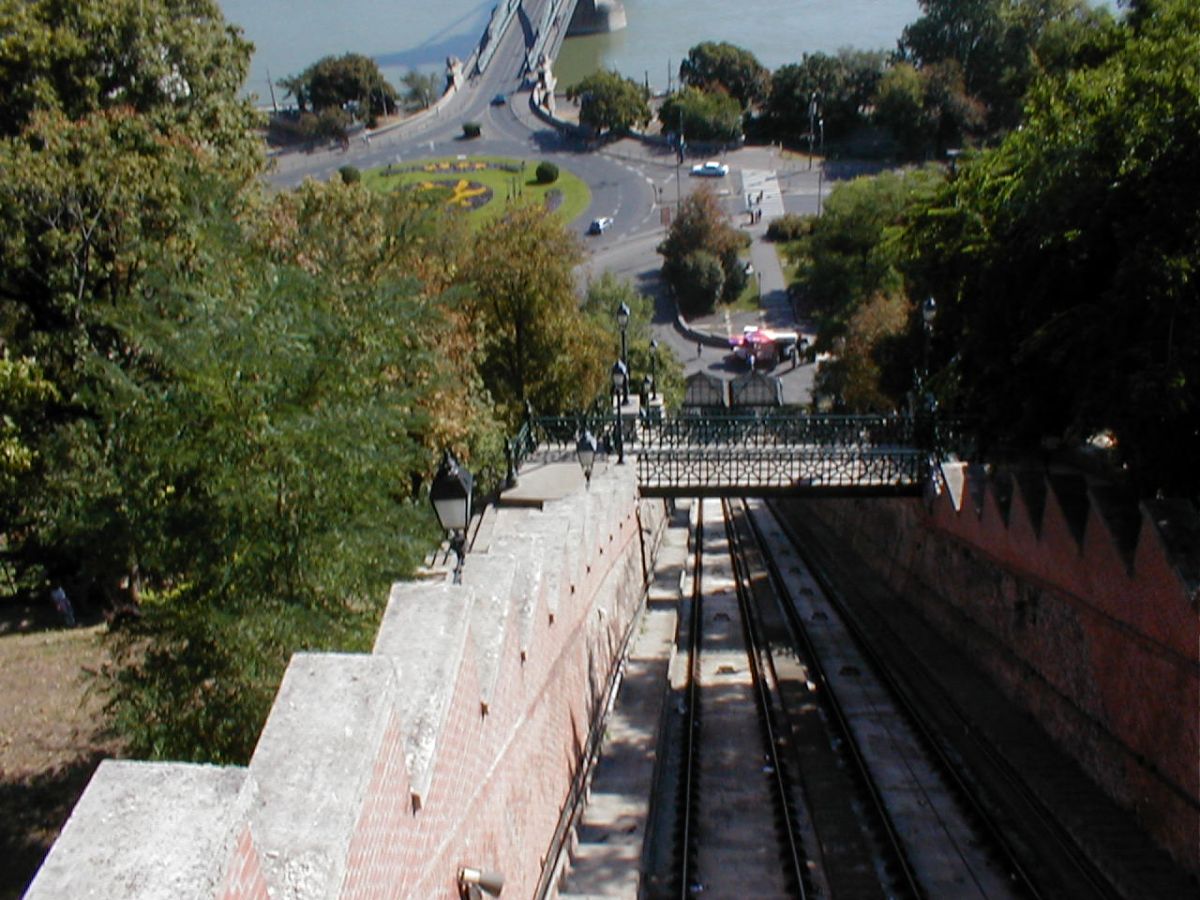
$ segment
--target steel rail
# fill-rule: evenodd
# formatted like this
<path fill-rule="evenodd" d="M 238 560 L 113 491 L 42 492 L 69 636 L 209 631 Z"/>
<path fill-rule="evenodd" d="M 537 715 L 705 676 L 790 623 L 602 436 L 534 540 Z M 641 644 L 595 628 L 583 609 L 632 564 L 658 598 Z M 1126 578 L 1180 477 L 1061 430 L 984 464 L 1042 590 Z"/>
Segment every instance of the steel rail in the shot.
<path fill-rule="evenodd" d="M 870 802 L 871 808 L 887 839 L 887 848 L 892 852 L 902 886 L 914 896 L 923 898 L 926 894 L 911 864 L 906 849 L 868 764 L 863 755 L 845 712 L 827 675 L 819 654 L 800 616 L 792 603 L 786 601 L 785 581 L 772 555 L 765 550 L 766 545 L 760 529 L 752 516 L 746 516 L 759 548 L 763 549 L 762 556 L 789 630 L 797 646 L 802 649 L 812 673 L 814 683 L 820 686 L 819 694 L 832 719 L 831 725 L 840 733 L 842 744 L 854 767 L 854 771 Z"/>
<path fill-rule="evenodd" d="M 678 894 L 681 900 L 691 900 L 690 876 L 694 866 L 692 842 L 692 821 L 694 809 L 695 771 L 697 717 L 699 678 L 699 637 L 702 618 L 703 501 L 698 499 L 695 507 L 696 523 L 694 532 L 693 563 L 694 571 L 688 645 L 688 674 L 685 703 L 680 820 L 677 848 L 680 855 Z"/>
<path fill-rule="evenodd" d="M 755 616 L 741 537 L 736 526 L 731 501 L 723 501 L 727 537 L 731 550 L 737 598 L 746 640 L 746 649 L 759 712 L 764 742 L 775 788 L 775 798 L 779 808 L 778 819 L 792 879 L 799 897 L 806 898 L 807 865 L 792 804 L 792 787 L 787 781 L 786 765 L 779 752 L 780 737 L 767 677 L 763 669 L 763 657 L 769 662 L 770 652 L 763 644 Z"/>

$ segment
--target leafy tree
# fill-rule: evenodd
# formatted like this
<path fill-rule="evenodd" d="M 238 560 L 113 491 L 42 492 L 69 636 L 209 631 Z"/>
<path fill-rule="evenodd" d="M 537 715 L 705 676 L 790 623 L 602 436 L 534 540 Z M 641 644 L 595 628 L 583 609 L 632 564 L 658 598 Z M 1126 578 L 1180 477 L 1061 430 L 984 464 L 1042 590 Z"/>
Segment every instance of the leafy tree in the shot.
<path fill-rule="evenodd" d="M 940 159 L 948 149 L 961 146 L 983 134 L 986 118 L 985 111 L 979 102 L 966 93 L 960 68 L 954 60 L 947 60 L 925 66 L 919 71 L 907 63 L 897 63 L 882 79 L 875 102 L 875 122 L 889 130 L 900 146 L 902 152 L 911 158 L 929 154 Z"/>
<path fill-rule="evenodd" d="M 814 385 L 814 394 L 831 398 L 835 408 L 854 413 L 886 412 L 897 408 L 898 394 L 887 378 L 890 352 L 896 339 L 904 334 L 911 316 L 910 304 L 901 296 L 880 294 L 868 298 L 855 307 L 837 341 L 837 357 L 820 365 Z"/>
<path fill-rule="evenodd" d="M 605 70 L 589 75 L 567 90 L 568 99 L 580 102 L 579 121 L 584 125 L 589 126 L 599 133 L 610 131 L 625 131 L 638 127 L 644 127 L 651 119 L 647 92 L 644 86 L 613 71 Z"/>
<path fill-rule="evenodd" d="M 865 121 L 865 112 L 871 104 L 884 70 L 884 54 L 844 49 L 833 55 L 821 53 L 805 54 L 800 63 L 785 65 L 774 73 L 765 110 L 768 126 L 773 134 L 782 139 L 792 141 L 810 132 L 810 110 L 815 99 L 817 114 L 823 119 L 826 136 L 831 140 L 843 138 Z"/>
<path fill-rule="evenodd" d="M 1103 51 L 1112 19 L 1106 11 L 1091 9 L 1085 0 L 921 0 L 922 17 L 904 29 L 899 46 L 901 57 L 922 69 L 933 64 L 954 63 L 962 73 L 964 94 L 985 105 L 989 130 L 1002 131 L 1015 127 L 1019 121 L 1022 100 L 1036 73 L 1039 47 L 1049 55 L 1057 41 L 1062 53 L 1064 40 L 1077 45 L 1081 54 L 1086 58 L 1085 46 Z"/>
<path fill-rule="evenodd" d="M 940 303 L 933 354 L 942 371 L 936 381 L 946 401 L 980 416 L 992 438 L 1033 450 L 1049 440 L 1075 445 L 1100 431 L 1115 434 L 1119 455 L 1143 490 L 1195 495 L 1200 486 L 1193 460 L 1200 458 L 1199 313 L 1194 282 L 1200 244 L 1194 174 L 1200 146 L 1200 8 L 1187 0 L 1144 2 L 1121 30 L 1118 49 L 1102 64 L 1038 82 L 1030 93 L 1024 125 L 997 149 L 960 164 L 958 175 L 915 222 L 909 239 L 909 278 Z"/>
<path fill-rule="evenodd" d="M 402 79 L 402 84 L 405 90 L 405 105 L 411 109 L 425 109 L 433 105 L 441 95 L 445 80 L 443 76 L 436 73 L 422 73 L 414 69 L 406 73 Z"/>
<path fill-rule="evenodd" d="M 680 79 L 683 84 L 709 92 L 717 91 L 725 93 L 734 98 L 743 110 L 762 102 L 766 98 L 770 84 L 770 73 L 751 52 L 725 42 L 704 42 L 691 48 L 680 66 Z"/>
<path fill-rule="evenodd" d="M 690 87 L 685 87 L 666 98 L 659 109 L 658 116 L 665 130 L 683 134 L 686 140 L 733 142 L 740 138 L 742 133 L 742 110 L 734 98 L 721 93 L 714 93 Z"/>
<path fill-rule="evenodd" d="M 465 281 L 474 290 L 469 313 L 479 329 L 483 357 L 481 367 L 485 386 L 509 423 L 514 423 L 523 415 L 526 402 L 549 414 L 584 408 L 603 390 L 608 374 L 603 340 L 592 321 L 579 317 L 573 270 L 580 257 L 580 247 L 558 219 L 535 204 L 521 205 L 479 233 L 462 273 Z"/>
<path fill-rule="evenodd" d="M 326 55 L 297 76 L 282 79 L 278 84 L 294 96 L 302 109 L 309 104 L 317 114 L 329 108 L 343 109 L 351 105 L 370 119 L 395 112 L 397 100 L 396 90 L 383 76 L 374 60 L 361 54 L 348 53 L 338 57 Z"/>
<path fill-rule="evenodd" d="M 458 375 L 443 359 L 435 337 L 447 330 L 437 307 L 419 302 L 413 283 L 348 284 L 294 267 L 266 264 L 230 239 L 237 226 L 225 219 L 229 235 L 200 239 L 217 270 L 199 285 L 163 286 L 152 311 L 129 323 L 130 335 L 156 359 L 155 378 L 137 378 L 115 371 L 98 386 L 108 401 L 100 413 L 122 411 L 105 429 L 137 463 L 114 469 L 138 542 L 142 573 L 160 586 L 128 638 L 147 655 L 133 654 L 117 679 L 114 710 L 132 734 L 136 752 L 194 759 L 245 760 L 290 653 L 302 648 L 366 648 L 378 622 L 388 583 L 412 570 L 432 529 L 413 489 L 413 474 L 430 473 L 435 462 L 422 433 L 439 398 L 453 396 Z M 177 589 L 166 593 L 159 579 L 169 572 Z M 223 212 L 209 208 L 205 219 L 220 224 Z M 336 183 L 330 191 L 366 192 Z"/>
<path fill-rule="evenodd" d="M 683 311 L 690 315 L 702 314 L 709 311 L 718 299 L 730 300 L 738 296 L 745 284 L 745 273 L 738 254 L 749 238 L 730 224 L 712 190 L 705 185 L 685 199 L 663 242 L 656 249 L 664 258 L 663 275 L 683 305 Z M 703 257 L 698 260 L 691 256 L 699 251 L 716 260 L 722 272 L 720 282 L 715 292 L 706 289 L 714 286 L 715 278 L 707 277 L 701 281 L 697 280 L 702 269 L 713 274 Z M 691 290 L 697 284 L 707 285 L 705 292 Z"/>
<path fill-rule="evenodd" d="M 0 85 L 0 135 L 16 136 L 38 112 L 59 112 L 70 121 L 104 110 L 133 109 L 162 133 L 183 133 L 188 139 L 221 149 L 218 156 L 231 166 L 258 166 L 259 150 L 252 129 L 258 118 L 248 99 L 238 96 L 247 73 L 252 46 L 224 21 L 218 5 L 210 0 L 28 0 L 0 5 Z"/>
<path fill-rule="evenodd" d="M 842 334 L 858 305 L 877 295 L 891 296 L 903 293 L 898 236 L 912 212 L 912 207 L 930 195 L 941 177 L 931 170 L 905 174 L 889 173 L 839 184 L 826 201 L 823 215 L 813 222 L 811 234 L 790 246 L 798 264 L 798 290 L 810 313 L 818 317 L 823 333 L 830 335 Z"/>
<path fill-rule="evenodd" d="M 883 76 L 880 82 L 874 105 L 874 121 L 889 131 L 899 145 L 903 154 L 910 158 L 919 157 L 927 145 L 928 136 L 925 120 L 925 83 L 920 72 L 911 64 L 900 62 L 890 68 Z"/>
<path fill-rule="evenodd" d="M 37 461 L 35 435 L 24 432 L 22 425 L 30 421 L 32 411 L 56 398 L 54 386 L 42 377 L 35 360 L 31 358 L 11 359 L 6 347 L 0 358 L 0 496 L 9 497 L 14 495 L 23 477 L 29 473 Z"/>
<path fill-rule="evenodd" d="M 725 273 L 720 260 L 710 252 L 700 249 L 684 255 L 674 266 L 672 285 L 681 311 L 686 315 L 702 315 L 712 310 L 725 293 Z"/>
<path fill-rule="evenodd" d="M 610 272 L 604 272 L 596 279 L 589 281 L 582 305 L 583 312 L 597 324 L 608 336 L 607 346 L 612 347 L 614 361 L 620 345 L 620 337 L 615 315 L 616 310 L 623 303 L 631 310 L 630 320 L 626 330 L 627 352 L 632 382 L 635 389 L 652 369 L 657 380 L 657 391 L 668 405 L 677 403 L 683 392 L 683 365 L 673 351 L 665 344 L 652 349 L 650 345 L 652 337 L 650 328 L 654 312 L 652 299 L 638 292 L 630 282 L 622 280 Z M 651 365 L 652 353 L 656 363 Z"/>
<path fill-rule="evenodd" d="M 151 107 L 78 108 L 49 93 L 16 134 L 0 139 L 0 314 L 1 512 L 4 557 L 25 588 L 63 582 L 78 601 L 92 595 L 141 605 L 114 683 L 113 712 L 137 752 L 175 758 L 244 761 L 288 656 L 297 648 L 363 647 L 373 633 L 387 582 L 407 572 L 432 536 L 432 520 L 419 495 L 442 447 L 453 446 L 480 476 L 483 488 L 502 472 L 500 433 L 478 373 L 478 334 L 456 284 L 468 246 L 460 226 L 409 193 L 381 197 L 339 180 L 272 197 L 249 179 L 258 157 L 218 138 L 243 107 L 214 96 L 205 107 L 228 117 L 212 125 Z M 165 3 L 144 3 L 160 17 Z"/>

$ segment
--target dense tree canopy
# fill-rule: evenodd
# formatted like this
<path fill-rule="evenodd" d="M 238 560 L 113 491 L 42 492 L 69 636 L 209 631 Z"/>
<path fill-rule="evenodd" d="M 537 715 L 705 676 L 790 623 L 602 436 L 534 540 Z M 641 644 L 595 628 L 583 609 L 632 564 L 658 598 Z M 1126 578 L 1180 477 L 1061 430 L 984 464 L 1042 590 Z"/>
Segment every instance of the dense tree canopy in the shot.
<path fill-rule="evenodd" d="M 1200 154 L 1200 8 L 1188 0 L 1142 2 L 1116 53 L 1103 64 L 1040 82 L 1033 90 L 1024 125 L 996 150 L 970 161 L 913 228 L 911 277 L 934 294 L 947 313 L 937 321 L 947 379 L 959 404 L 984 416 L 993 434 L 1025 447 L 1050 439 L 1074 443 L 1109 430 L 1144 488 L 1196 493 L 1198 485 L 1194 460 L 1200 457 L 1200 312 L 1195 280 L 1200 263 L 1200 201 L 1195 174 Z"/>
<path fill-rule="evenodd" d="M 251 48 L 237 29 L 226 24 L 214 0 L 3 0 L 0 4 L 0 135 L 15 136 L 39 112 L 57 112 L 72 120 L 103 110 L 131 108 L 161 133 L 182 131 L 189 139 L 217 148 L 239 160 L 257 153 L 252 126 L 257 118 L 248 100 L 238 96 L 248 70 Z"/>
<path fill-rule="evenodd" d="M 706 141 L 733 142 L 742 136 L 742 110 L 735 99 L 722 93 L 713 93 L 689 87 L 685 87 L 668 96 L 660 107 L 658 115 L 664 131 L 683 135 L 686 141 Z"/>
<path fill-rule="evenodd" d="M 439 99 L 442 94 L 445 83 L 445 77 L 436 73 L 425 73 L 415 70 L 411 70 L 403 76 L 402 83 L 405 90 L 404 97 L 405 105 L 411 109 L 426 109 Z"/>
<path fill-rule="evenodd" d="M 637 291 L 631 282 L 621 280 L 610 272 L 606 272 L 588 283 L 581 309 L 607 334 L 612 361 L 616 360 L 620 345 L 620 333 L 616 318 L 617 310 L 623 302 L 631 311 L 629 323 L 626 330 L 626 343 L 632 390 L 637 391 L 652 370 L 657 381 L 657 393 L 673 408 L 683 396 L 683 366 L 667 345 L 651 347 L 652 335 L 650 328 L 654 313 L 653 300 Z"/>
<path fill-rule="evenodd" d="M 864 121 L 885 66 L 884 53 L 843 50 L 834 55 L 821 53 L 805 54 L 800 63 L 785 65 L 773 74 L 765 114 L 771 133 L 784 140 L 794 141 L 816 129 L 815 117 L 823 119 L 826 136 L 831 140 L 841 139 Z"/>
<path fill-rule="evenodd" d="M 706 91 L 717 91 L 726 93 L 735 99 L 744 110 L 761 102 L 767 97 L 770 81 L 770 73 L 751 52 L 725 42 L 704 42 L 691 48 L 680 66 L 680 79 L 683 84 Z"/>
<path fill-rule="evenodd" d="M 311 108 L 318 113 L 330 109 L 343 109 L 351 105 L 367 118 L 392 114 L 396 110 L 397 91 L 383 76 L 376 62 L 369 57 L 354 53 L 346 53 L 339 57 L 331 56 L 323 57 L 300 74 L 279 80 L 279 85 L 294 97 L 301 111 Z"/>
<path fill-rule="evenodd" d="M 921 67 L 952 62 L 962 74 L 962 93 L 985 106 L 989 129 L 1001 132 L 1017 125 L 1025 92 L 1038 72 L 1040 50 L 1051 65 L 1061 65 L 1063 56 L 1083 60 L 1087 55 L 1085 49 L 1105 46 L 1112 19 L 1106 11 L 1092 8 L 1086 0 L 920 0 L 924 15 L 905 29 L 899 43 L 901 57 Z"/>
<path fill-rule="evenodd" d="M 645 126 L 651 118 L 647 92 L 644 86 L 613 71 L 603 70 L 586 77 L 567 90 L 568 99 L 580 101 L 579 121 L 599 133 L 610 131 L 624 131 Z"/>
<path fill-rule="evenodd" d="M 298 648 L 363 648 L 373 635 L 388 582 L 411 571 L 435 535 L 423 488 L 443 448 L 451 447 L 473 468 L 484 491 L 503 474 L 502 431 L 479 372 L 483 356 L 463 264 L 471 243 L 457 221 L 416 193 L 377 195 L 342 180 L 270 196 L 254 177 L 261 169 L 248 106 L 236 97 L 248 49 L 210 4 L 146 0 L 102 9 L 94 4 L 4 3 L 5 24 L 33 47 L 46 41 L 60 57 L 45 66 L 4 35 L 0 60 L 14 75 L 2 97 L 13 129 L 0 138 L 0 411 L 0 550 L 11 589 L 36 596 L 59 583 L 85 611 L 94 604 L 137 611 L 134 623 L 123 629 L 111 707 L 133 753 L 189 759 L 245 761 L 287 659 Z M 121 24 L 112 44 L 97 22 Z M 125 63 L 118 48 L 143 48 Z"/>
<path fill-rule="evenodd" d="M 737 297 L 745 285 L 746 276 L 738 254 L 749 238 L 730 224 L 713 191 L 705 186 L 685 198 L 666 238 L 657 249 L 664 258 L 663 275 L 674 291 L 681 310 L 687 315 L 697 315 L 709 312 L 718 300 L 729 300 Z"/>
<path fill-rule="evenodd" d="M 480 233 L 469 260 L 464 265 L 464 276 L 473 289 L 471 317 L 478 327 L 483 354 L 482 367 L 484 383 L 508 422 L 515 423 L 523 414 L 528 402 L 541 413 L 553 414 L 585 408 L 604 388 L 607 375 L 606 355 L 594 321 L 579 318 L 573 270 L 580 257 L 580 247 L 557 218 L 534 204 L 521 205 Z"/>

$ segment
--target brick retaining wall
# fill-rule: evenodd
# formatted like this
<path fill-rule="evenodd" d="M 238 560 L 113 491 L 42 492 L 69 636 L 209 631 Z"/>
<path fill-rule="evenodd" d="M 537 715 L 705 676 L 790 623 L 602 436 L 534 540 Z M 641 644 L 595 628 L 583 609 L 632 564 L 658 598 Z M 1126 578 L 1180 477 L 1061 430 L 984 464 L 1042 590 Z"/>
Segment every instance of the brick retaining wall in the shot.
<path fill-rule="evenodd" d="M 1197 516 L 1192 507 L 1155 501 L 1141 503 L 1138 519 L 1117 515 L 1103 488 L 1077 479 L 1041 476 L 997 478 L 981 471 L 949 466 L 940 493 L 925 500 L 814 500 L 806 506 L 921 615 L 983 666 L 1011 698 L 1027 709 L 1118 803 L 1135 812 L 1141 825 L 1191 871 L 1197 872 L 1200 841 L 1200 661 L 1200 595 L 1195 578 Z"/>
<path fill-rule="evenodd" d="M 298 654 L 292 659 L 249 767 L 165 767 L 140 763 L 102 764 L 27 894 L 33 900 L 76 895 L 87 884 L 93 896 L 143 898 L 279 898 L 458 897 L 457 874 L 463 865 L 504 873 L 506 897 L 532 894 L 591 727 L 644 594 L 643 552 L 651 552 L 664 520 L 661 504 L 639 503 L 632 467 L 611 467 L 590 486 L 540 510 L 493 509 L 487 547 L 473 547 L 459 586 L 441 582 L 395 584 L 372 655 Z"/>

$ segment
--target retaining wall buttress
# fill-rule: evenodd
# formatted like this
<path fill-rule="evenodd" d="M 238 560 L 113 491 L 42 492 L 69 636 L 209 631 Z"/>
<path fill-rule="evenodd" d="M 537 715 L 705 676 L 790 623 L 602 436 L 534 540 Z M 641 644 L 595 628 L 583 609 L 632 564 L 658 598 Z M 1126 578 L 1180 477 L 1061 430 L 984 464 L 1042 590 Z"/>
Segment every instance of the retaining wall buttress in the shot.
<path fill-rule="evenodd" d="M 664 521 L 661 504 L 640 503 L 632 467 L 613 467 L 582 490 L 537 509 L 490 509 L 489 537 L 470 553 L 459 586 L 443 580 L 395 584 L 371 655 L 298 653 L 290 663 L 248 768 L 107 762 L 102 764 L 27 894 L 31 900 L 66 897 L 316 900 L 327 898 L 458 898 L 457 874 L 464 865 L 503 873 L 506 896 L 529 896 L 536 885 L 594 724 L 644 598 L 644 554 L 652 553 Z"/>

